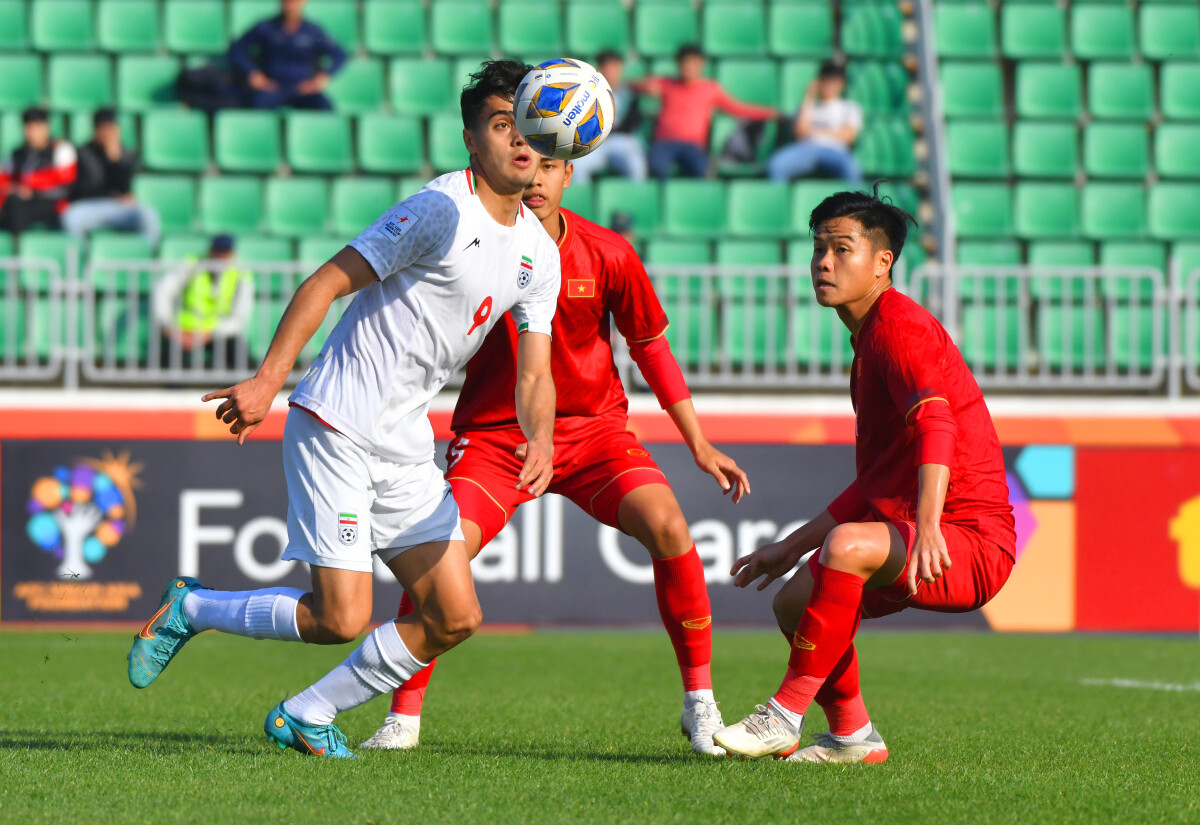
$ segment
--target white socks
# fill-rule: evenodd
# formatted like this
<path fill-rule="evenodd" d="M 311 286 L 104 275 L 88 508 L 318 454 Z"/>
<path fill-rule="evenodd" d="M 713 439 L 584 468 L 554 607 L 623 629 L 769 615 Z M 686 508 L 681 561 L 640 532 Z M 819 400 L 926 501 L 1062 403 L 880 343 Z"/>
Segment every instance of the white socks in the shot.
<path fill-rule="evenodd" d="M 768 706 L 772 713 L 791 728 L 793 732 L 799 734 L 803 724 L 803 714 L 796 713 L 784 707 L 772 697 L 768 702 Z"/>
<path fill-rule="evenodd" d="M 392 691 L 427 666 L 411 654 L 397 632 L 394 621 L 377 627 L 346 660 L 315 684 L 284 703 L 285 710 L 295 718 L 305 723 L 318 726 L 331 724 L 338 714 L 363 704 L 375 697 Z"/>
<path fill-rule="evenodd" d="M 873 729 L 873 725 L 869 720 L 863 727 L 848 735 L 842 736 L 830 734 L 837 741 L 844 744 L 857 744 L 865 741 Z"/>
<path fill-rule="evenodd" d="M 684 696 L 684 707 L 687 708 L 691 707 L 703 699 L 715 703 L 715 697 L 712 689 L 702 689 L 691 691 L 685 691 Z"/>
<path fill-rule="evenodd" d="M 185 595 L 182 605 L 183 613 L 196 632 L 212 629 L 227 633 L 259 639 L 272 639 L 284 641 L 302 641 L 296 623 L 296 610 L 299 599 L 307 592 L 299 589 L 279 587 L 252 591 L 232 592 L 200 589 Z"/>

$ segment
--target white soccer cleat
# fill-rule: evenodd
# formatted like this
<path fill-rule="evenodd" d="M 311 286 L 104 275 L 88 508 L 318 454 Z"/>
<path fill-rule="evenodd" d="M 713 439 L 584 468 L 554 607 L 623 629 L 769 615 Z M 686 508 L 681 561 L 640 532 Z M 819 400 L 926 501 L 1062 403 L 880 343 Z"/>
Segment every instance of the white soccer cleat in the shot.
<path fill-rule="evenodd" d="M 360 745 L 360 749 L 399 750 L 416 748 L 419 742 L 420 724 L 420 716 L 397 716 L 389 715 L 381 727 L 367 740 Z"/>
<path fill-rule="evenodd" d="M 881 763 L 888 759 L 888 748 L 872 723 L 870 731 L 862 741 L 849 742 L 836 738 L 829 731 L 814 735 L 815 743 L 797 751 L 786 759 L 791 762 L 844 763 Z"/>
<path fill-rule="evenodd" d="M 713 739 L 714 734 L 723 728 L 724 724 L 716 702 L 706 698 L 701 698 L 691 704 L 685 704 L 680 721 L 682 733 L 690 739 L 692 749 L 695 753 L 712 756 L 722 756 L 727 754 L 724 749 L 714 744 Z"/>
<path fill-rule="evenodd" d="M 795 731 L 768 706 L 758 705 L 756 711 L 737 723 L 719 731 L 713 736 L 714 743 L 734 755 L 746 758 L 757 758 L 771 756 L 781 759 L 792 755 L 799 746 L 799 731 Z"/>

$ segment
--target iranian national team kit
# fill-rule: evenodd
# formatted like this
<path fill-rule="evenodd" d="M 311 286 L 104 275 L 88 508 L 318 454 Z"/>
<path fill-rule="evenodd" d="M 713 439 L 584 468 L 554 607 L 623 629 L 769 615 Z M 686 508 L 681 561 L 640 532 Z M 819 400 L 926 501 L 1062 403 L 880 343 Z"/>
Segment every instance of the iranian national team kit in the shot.
<path fill-rule="evenodd" d="M 384 215 L 350 243 L 372 267 L 380 280 L 359 291 L 293 394 L 284 437 L 284 463 L 289 495 L 289 545 L 283 557 L 320 566 L 370 572 L 372 552 L 386 561 L 415 544 L 461 537 L 456 502 L 434 461 L 434 434 L 426 413 L 433 398 L 482 345 L 492 328 L 508 324 L 514 339 L 520 331 L 550 334 L 559 288 L 559 252 L 534 215 L 522 206 L 514 227 L 497 224 L 477 198 L 470 170 L 443 175 Z M 510 377 L 515 360 L 505 366 Z"/>

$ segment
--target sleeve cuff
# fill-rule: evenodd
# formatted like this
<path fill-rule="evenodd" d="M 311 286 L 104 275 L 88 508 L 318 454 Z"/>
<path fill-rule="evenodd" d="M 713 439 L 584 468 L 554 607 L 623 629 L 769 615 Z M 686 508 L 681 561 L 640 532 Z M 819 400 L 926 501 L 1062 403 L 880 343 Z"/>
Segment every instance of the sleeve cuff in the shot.
<path fill-rule="evenodd" d="M 929 464 L 937 464 L 952 467 L 956 443 L 956 433 L 944 430 L 935 430 L 918 435 L 916 444 L 918 465 Z"/>

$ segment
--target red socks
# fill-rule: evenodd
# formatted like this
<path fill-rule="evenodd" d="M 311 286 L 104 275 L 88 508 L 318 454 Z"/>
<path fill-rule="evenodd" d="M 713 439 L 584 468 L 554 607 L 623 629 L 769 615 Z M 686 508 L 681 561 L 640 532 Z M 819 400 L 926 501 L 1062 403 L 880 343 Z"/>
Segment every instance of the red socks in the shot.
<path fill-rule="evenodd" d="M 814 697 L 825 713 L 831 734 L 843 736 L 849 736 L 864 727 L 870 721 L 859 687 L 859 672 L 855 647 L 851 643 Z"/>
<path fill-rule="evenodd" d="M 852 574 L 828 568 L 818 563 L 813 566 L 814 584 L 811 597 L 793 638 L 787 673 L 774 699 L 783 707 L 796 713 L 804 713 L 851 645 L 859 621 L 864 579 Z"/>
<path fill-rule="evenodd" d="M 674 648 L 680 669 L 685 691 L 712 689 L 710 670 L 712 644 L 710 603 L 705 583 L 703 566 L 694 546 L 684 555 L 668 559 L 653 559 L 653 568 L 656 596 L 661 618 Z"/>
<path fill-rule="evenodd" d="M 420 716 L 425 692 L 436 663 L 436 657 L 427 666 L 393 692 L 390 714 Z M 406 591 L 401 600 L 397 618 L 402 618 L 414 612 L 414 606 Z"/>

